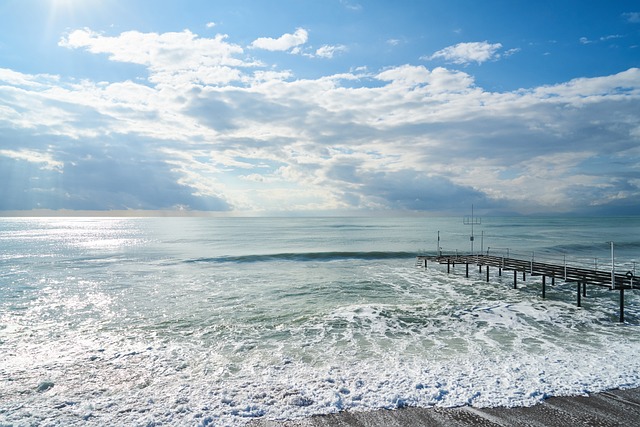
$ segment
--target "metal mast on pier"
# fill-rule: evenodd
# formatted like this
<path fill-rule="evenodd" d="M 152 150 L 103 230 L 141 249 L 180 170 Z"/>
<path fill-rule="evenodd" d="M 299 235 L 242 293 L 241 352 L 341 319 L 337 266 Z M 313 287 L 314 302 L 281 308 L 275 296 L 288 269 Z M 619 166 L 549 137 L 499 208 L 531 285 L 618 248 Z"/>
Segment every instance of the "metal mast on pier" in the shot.
<path fill-rule="evenodd" d="M 481 218 L 477 217 L 474 217 L 474 207 L 472 203 L 471 211 L 471 215 L 469 217 L 468 215 L 463 218 L 463 224 L 466 225 L 471 225 L 471 232 L 470 241 L 471 251 L 471 255 L 474 255 L 474 225 L 480 225 L 481 223 Z"/>

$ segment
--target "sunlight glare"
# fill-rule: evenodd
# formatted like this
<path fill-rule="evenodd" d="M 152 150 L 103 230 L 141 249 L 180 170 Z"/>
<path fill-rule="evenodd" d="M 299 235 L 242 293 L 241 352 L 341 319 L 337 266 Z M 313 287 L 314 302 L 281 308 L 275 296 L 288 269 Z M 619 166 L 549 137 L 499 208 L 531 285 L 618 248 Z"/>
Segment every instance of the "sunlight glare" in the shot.
<path fill-rule="evenodd" d="M 97 14 L 96 7 L 98 2 L 94 0 L 48 0 L 49 5 L 47 23 L 47 30 L 52 30 L 57 26 L 67 27 L 67 26 L 76 24 L 74 21 L 78 18 L 85 17 L 91 14 Z"/>

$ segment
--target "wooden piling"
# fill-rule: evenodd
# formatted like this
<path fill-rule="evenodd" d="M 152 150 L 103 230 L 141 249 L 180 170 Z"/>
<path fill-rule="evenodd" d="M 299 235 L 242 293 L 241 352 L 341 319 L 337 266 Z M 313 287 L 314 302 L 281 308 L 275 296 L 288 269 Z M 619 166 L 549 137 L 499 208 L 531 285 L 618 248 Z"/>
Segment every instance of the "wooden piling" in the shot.
<path fill-rule="evenodd" d="M 546 298 L 547 277 L 551 277 L 551 285 L 554 286 L 556 276 L 568 283 L 576 283 L 576 292 L 577 306 L 582 308 L 582 299 L 587 297 L 587 285 L 606 287 L 608 289 L 620 291 L 619 298 L 619 321 L 624 323 L 624 290 L 638 288 L 633 286 L 633 273 L 621 274 L 615 274 L 591 268 L 568 266 L 566 261 L 562 264 L 555 264 L 538 262 L 534 263 L 530 261 L 514 258 L 508 258 L 485 255 L 460 255 L 456 253 L 455 257 L 441 255 L 424 257 L 424 267 L 427 268 L 427 259 L 442 264 L 447 263 L 447 273 L 451 273 L 451 268 L 456 262 L 465 264 L 465 276 L 469 277 L 469 264 L 476 264 L 482 274 L 482 268 L 486 265 L 486 282 L 490 281 L 490 266 L 498 267 L 500 276 L 503 270 L 513 270 L 513 288 L 517 289 L 518 272 L 522 272 L 522 280 L 525 281 L 527 272 L 533 275 L 542 275 L 542 299 Z"/>
<path fill-rule="evenodd" d="M 577 306 L 580 307 L 581 307 L 581 283 L 579 282 L 577 282 Z"/>

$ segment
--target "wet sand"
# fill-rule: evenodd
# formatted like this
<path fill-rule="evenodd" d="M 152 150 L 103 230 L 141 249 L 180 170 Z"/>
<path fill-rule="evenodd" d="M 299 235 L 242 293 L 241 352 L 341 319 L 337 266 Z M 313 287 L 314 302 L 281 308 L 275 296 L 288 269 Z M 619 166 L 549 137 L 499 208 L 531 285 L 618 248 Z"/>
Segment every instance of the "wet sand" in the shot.
<path fill-rule="evenodd" d="M 400 427 L 431 426 L 435 427 L 474 426 L 556 426 L 560 427 L 581 426 L 627 426 L 640 425 L 640 388 L 627 390 L 615 390 L 594 394 L 587 397 L 552 397 L 537 405 L 531 407 L 509 408 L 476 408 L 470 407 L 448 408 L 406 408 L 395 410 L 382 410 L 367 412 L 342 412 L 335 414 L 311 417 L 306 419 L 291 421 L 254 420 L 248 426 L 257 427 L 306 427 L 317 426 L 336 427 L 351 426 L 366 427 L 381 426 Z"/>

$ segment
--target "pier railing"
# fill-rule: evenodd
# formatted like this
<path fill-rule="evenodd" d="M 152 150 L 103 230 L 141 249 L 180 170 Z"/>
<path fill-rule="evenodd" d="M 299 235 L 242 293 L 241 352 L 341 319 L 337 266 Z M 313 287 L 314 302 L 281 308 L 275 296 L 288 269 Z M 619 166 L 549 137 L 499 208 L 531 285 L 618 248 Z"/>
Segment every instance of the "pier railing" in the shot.
<path fill-rule="evenodd" d="M 537 256 L 532 252 L 530 257 L 518 257 L 519 254 L 508 251 L 506 255 L 489 255 L 488 253 L 466 254 L 456 251 L 448 252 L 441 249 L 434 255 L 422 255 L 417 257 L 417 264 L 423 264 L 426 269 L 428 261 L 434 261 L 440 264 L 447 264 L 447 273 L 450 273 L 452 265 L 465 264 L 466 277 L 469 277 L 469 264 L 476 264 L 481 272 L 485 267 L 487 283 L 490 279 L 490 267 L 497 268 L 500 276 L 503 270 L 513 270 L 513 288 L 517 288 L 517 274 L 522 272 L 522 280 L 528 274 L 532 276 L 542 276 L 542 298 L 546 297 L 546 278 L 550 278 L 552 286 L 556 279 L 577 284 L 577 304 L 580 308 L 582 299 L 587 296 L 587 285 L 596 285 L 619 291 L 620 295 L 620 322 L 624 322 L 624 290 L 640 288 L 639 280 L 635 275 L 635 264 L 632 270 L 624 270 L 616 271 L 616 264 L 610 265 L 611 270 L 601 270 L 594 266 L 577 265 L 576 261 L 570 260 L 563 256 L 561 262 L 557 258 L 549 259 L 544 256 Z"/>
<path fill-rule="evenodd" d="M 616 288 L 623 286 L 627 288 L 640 288 L 640 280 L 637 273 L 637 263 L 632 261 L 610 263 L 609 259 L 597 257 L 583 256 L 570 256 L 566 254 L 551 253 L 542 251 L 520 251 L 503 248 L 490 247 L 482 253 L 471 254 L 452 249 L 441 248 L 437 255 L 425 254 L 423 255 L 434 260 L 442 258 L 445 264 L 447 258 L 463 264 L 465 259 L 474 264 L 494 266 L 507 270 L 515 269 L 533 275 L 546 275 L 570 281 L 577 281 L 586 278 L 594 284 Z"/>

